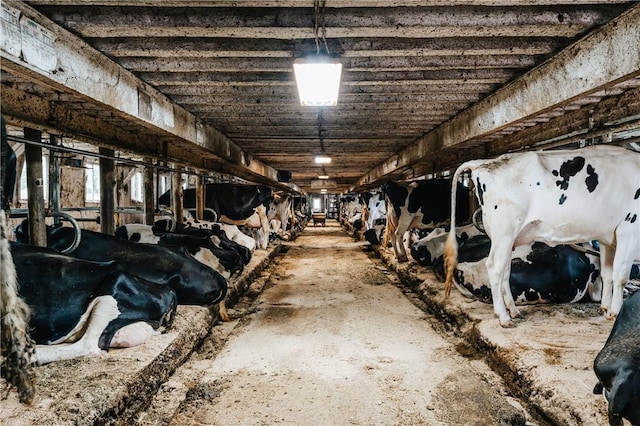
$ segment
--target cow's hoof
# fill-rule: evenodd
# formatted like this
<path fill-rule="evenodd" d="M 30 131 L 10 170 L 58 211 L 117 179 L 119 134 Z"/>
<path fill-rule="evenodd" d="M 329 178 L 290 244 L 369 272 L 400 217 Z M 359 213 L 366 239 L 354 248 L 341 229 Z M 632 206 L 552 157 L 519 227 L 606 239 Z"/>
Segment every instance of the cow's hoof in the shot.
<path fill-rule="evenodd" d="M 605 318 L 610 321 L 614 321 L 616 318 L 617 316 L 618 315 L 610 311 L 607 311 L 604 315 Z"/>
<path fill-rule="evenodd" d="M 510 319 L 506 320 L 500 320 L 500 324 L 502 328 L 515 328 L 516 326 L 516 324 Z"/>

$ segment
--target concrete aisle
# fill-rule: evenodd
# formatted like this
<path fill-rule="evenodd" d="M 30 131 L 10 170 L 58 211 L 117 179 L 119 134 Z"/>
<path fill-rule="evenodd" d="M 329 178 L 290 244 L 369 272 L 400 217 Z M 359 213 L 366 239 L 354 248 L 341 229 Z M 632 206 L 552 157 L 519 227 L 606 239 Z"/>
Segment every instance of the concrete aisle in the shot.
<path fill-rule="evenodd" d="M 361 243 L 355 243 L 334 220 L 328 220 L 326 227 L 308 227 L 269 268 L 270 274 L 264 290 L 253 305 L 253 312 L 238 321 L 221 350 L 211 350 L 216 344 L 207 344 L 175 375 L 182 383 L 170 385 L 175 392 L 184 394 L 184 398 L 168 420 L 171 425 L 251 425 L 274 424 L 318 425 L 398 425 L 417 424 L 440 425 L 478 425 L 525 424 L 525 413 L 519 405 L 505 395 L 500 378 L 481 361 L 463 358 L 452 344 L 435 332 L 431 324 L 436 322 L 411 302 L 393 283 L 381 262 L 368 256 Z"/>

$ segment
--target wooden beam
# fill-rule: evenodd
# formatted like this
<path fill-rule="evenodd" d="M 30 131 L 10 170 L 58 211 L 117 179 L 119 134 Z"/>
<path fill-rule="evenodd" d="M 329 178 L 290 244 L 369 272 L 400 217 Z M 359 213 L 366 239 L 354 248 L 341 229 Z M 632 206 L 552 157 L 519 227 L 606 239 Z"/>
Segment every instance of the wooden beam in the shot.
<path fill-rule="evenodd" d="M 30 244 L 43 247 L 47 247 L 47 239 L 45 219 L 44 186 L 42 156 L 42 147 L 26 143 L 25 148 L 25 158 L 27 169 L 26 175 L 27 179 L 29 240 Z M 42 134 L 39 130 L 30 128 L 24 128 L 24 138 L 31 141 L 37 142 L 41 142 Z"/>
<path fill-rule="evenodd" d="M 0 51 L 1 68 L 58 91 L 70 94 L 99 108 L 109 111 L 112 116 L 120 118 L 130 126 L 139 128 L 138 133 L 150 132 L 160 137 L 176 139 L 191 146 L 194 152 L 202 151 L 227 163 L 229 167 L 249 180 L 257 178 L 277 183 L 277 171 L 252 158 L 216 129 L 198 121 L 194 116 L 150 86 L 81 40 L 33 9 L 21 2 L 17 2 L 11 6 L 53 33 L 56 37 L 55 54 L 62 66 L 54 72 L 45 71 L 4 51 Z M 42 103 L 41 108 L 47 111 L 35 111 L 35 117 L 25 115 L 29 111 L 21 110 L 21 118 L 50 124 L 52 106 L 47 106 Z M 109 141 L 127 147 L 127 138 Z M 5 103 L 3 90 L 3 108 Z M 14 111 L 20 108 L 14 105 Z"/>
<path fill-rule="evenodd" d="M 640 75 L 640 5 L 636 5 L 627 12 L 558 54 L 554 59 L 535 69 L 466 110 L 450 121 L 443 124 L 369 172 L 358 180 L 358 184 L 363 185 L 380 180 L 386 175 L 412 165 L 421 159 L 442 149 L 457 147 L 500 129 L 505 128 L 561 106 L 581 97 L 602 90 Z"/>

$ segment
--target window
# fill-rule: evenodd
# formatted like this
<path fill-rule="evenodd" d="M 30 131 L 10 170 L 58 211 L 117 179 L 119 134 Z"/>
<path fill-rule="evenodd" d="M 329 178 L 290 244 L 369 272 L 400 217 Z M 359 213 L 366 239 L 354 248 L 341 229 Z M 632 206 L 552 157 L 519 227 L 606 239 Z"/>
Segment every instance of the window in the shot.
<path fill-rule="evenodd" d="M 130 185 L 131 201 L 143 202 L 143 180 L 141 172 L 136 172 L 131 178 Z"/>
<path fill-rule="evenodd" d="M 315 198 L 314 196 L 313 201 L 313 210 L 316 211 L 320 211 L 321 205 L 321 199 L 319 198 Z"/>
<path fill-rule="evenodd" d="M 95 163 L 89 163 L 85 165 L 85 202 L 100 202 L 100 175 L 99 164 Z"/>

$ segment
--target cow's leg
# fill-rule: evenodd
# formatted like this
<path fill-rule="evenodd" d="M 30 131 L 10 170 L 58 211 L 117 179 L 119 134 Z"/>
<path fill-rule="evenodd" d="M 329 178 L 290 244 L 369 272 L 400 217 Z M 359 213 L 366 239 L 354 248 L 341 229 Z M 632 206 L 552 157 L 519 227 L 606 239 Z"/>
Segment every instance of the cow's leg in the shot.
<path fill-rule="evenodd" d="M 623 232 L 617 232 L 617 245 L 613 261 L 612 282 L 612 298 L 610 308 L 605 317 L 612 320 L 619 314 L 623 301 L 623 291 L 628 281 L 635 258 L 640 252 L 640 240 L 636 234 L 635 230 L 627 230 Z"/>
<path fill-rule="evenodd" d="M 408 260 L 404 245 L 404 241 L 403 239 L 406 232 L 410 229 L 413 218 L 409 217 L 401 216 L 398 220 L 397 227 L 395 231 L 392 235 L 392 239 L 397 261 L 400 262 L 405 262 Z"/>
<path fill-rule="evenodd" d="M 615 251 L 613 248 L 600 244 L 600 267 L 602 283 L 601 309 L 605 314 L 610 310 L 613 293 L 613 283 L 612 279 L 613 275 L 613 263 Z"/>
<path fill-rule="evenodd" d="M 505 300 L 507 298 L 507 291 L 510 296 L 509 280 L 511 265 L 511 252 L 512 242 L 505 243 L 501 242 L 492 244 L 486 263 L 488 273 L 490 282 L 493 302 L 494 312 L 498 315 L 501 326 L 506 328 L 515 326 L 506 308 Z M 510 304 L 510 313 L 514 318 L 521 316 L 513 301 L 512 297 L 506 302 Z M 505 290 L 505 285 L 508 290 Z"/>
<path fill-rule="evenodd" d="M 88 325 L 82 338 L 71 344 L 45 345 L 37 345 L 36 350 L 36 356 L 38 364 L 42 365 L 52 362 L 76 358 L 81 356 L 98 355 L 102 353 L 98 343 L 101 335 L 109 323 L 120 315 L 116 300 L 111 296 L 98 296 L 89 307 L 91 311 L 88 320 Z"/>

